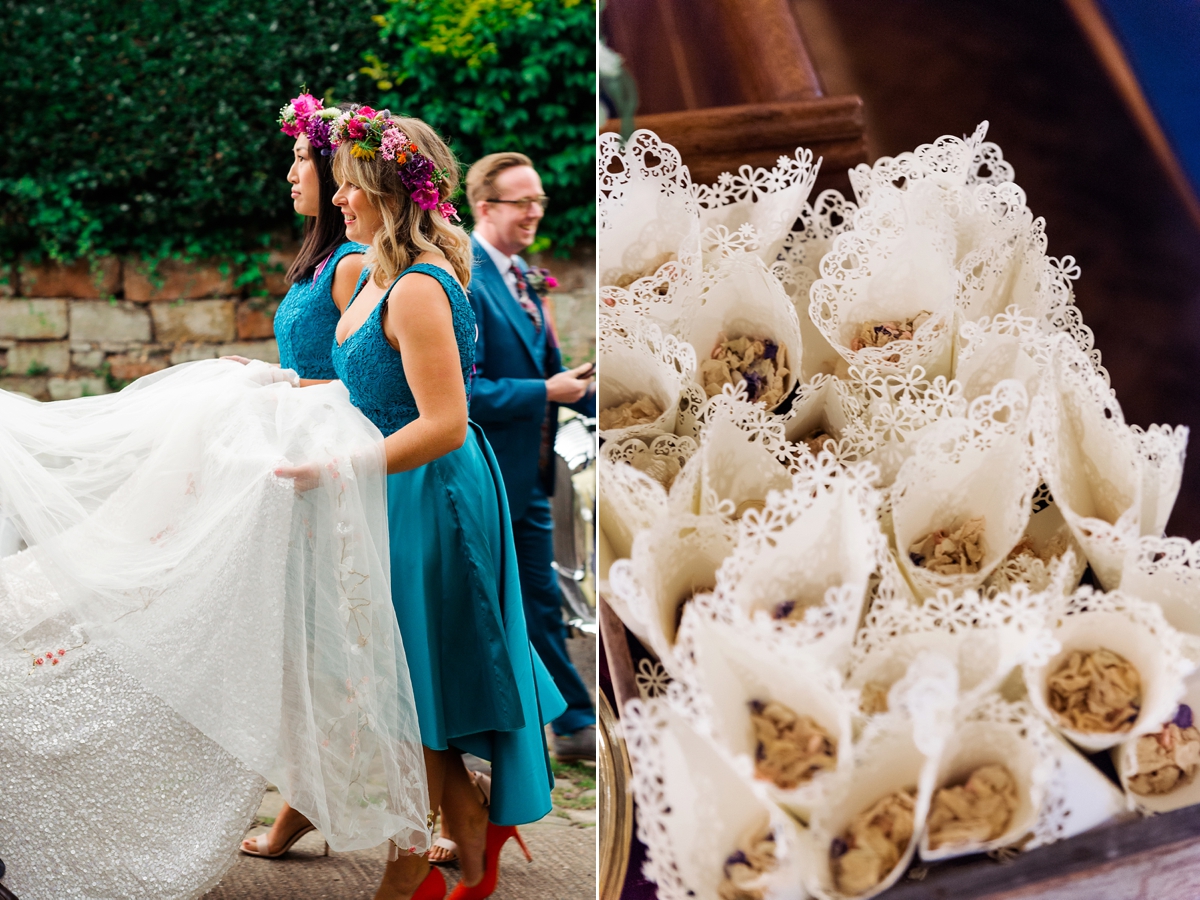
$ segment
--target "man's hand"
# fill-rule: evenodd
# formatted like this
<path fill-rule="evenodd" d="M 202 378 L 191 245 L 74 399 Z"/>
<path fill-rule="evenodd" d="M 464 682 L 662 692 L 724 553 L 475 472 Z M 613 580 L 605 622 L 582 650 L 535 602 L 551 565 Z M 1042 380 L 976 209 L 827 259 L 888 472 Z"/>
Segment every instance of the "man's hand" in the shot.
<path fill-rule="evenodd" d="M 587 363 L 573 369 L 559 373 L 546 380 L 546 388 L 547 400 L 556 403 L 572 403 L 582 398 L 588 389 L 590 381 L 594 376 L 594 363 Z"/>

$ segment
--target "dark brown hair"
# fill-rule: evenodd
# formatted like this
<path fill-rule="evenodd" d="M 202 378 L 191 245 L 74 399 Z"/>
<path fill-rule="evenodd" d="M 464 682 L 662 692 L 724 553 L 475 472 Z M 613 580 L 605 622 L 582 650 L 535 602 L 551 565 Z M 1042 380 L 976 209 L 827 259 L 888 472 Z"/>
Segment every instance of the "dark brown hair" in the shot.
<path fill-rule="evenodd" d="M 316 217 L 306 217 L 302 245 L 286 276 L 286 280 L 291 284 L 310 280 L 319 265 L 339 246 L 346 241 L 344 217 L 331 201 L 339 186 L 332 172 L 332 156 L 323 155 L 322 151 L 310 144 L 309 149 L 311 161 L 317 172 L 319 189 L 317 213 Z"/>

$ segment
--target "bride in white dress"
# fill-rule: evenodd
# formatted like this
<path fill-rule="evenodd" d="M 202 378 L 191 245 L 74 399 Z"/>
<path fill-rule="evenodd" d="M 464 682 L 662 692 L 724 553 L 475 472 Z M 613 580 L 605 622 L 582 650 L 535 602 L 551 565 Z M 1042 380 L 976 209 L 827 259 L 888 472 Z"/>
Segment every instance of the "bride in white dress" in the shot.
<path fill-rule="evenodd" d="M 341 851 L 374 846 L 388 839 L 421 853 L 428 845 L 425 775 L 408 671 L 389 593 L 382 435 L 350 403 L 340 382 L 295 391 L 285 371 L 262 365 L 206 360 L 145 377 L 119 394 L 46 404 L 0 391 L 0 553 L 0 632 L 0 854 L 7 866 L 6 885 L 24 900 L 47 898 L 191 898 L 207 892 L 230 866 L 268 780 Z M 327 459 L 318 488 L 299 494 L 274 472 L 285 461 Z"/>

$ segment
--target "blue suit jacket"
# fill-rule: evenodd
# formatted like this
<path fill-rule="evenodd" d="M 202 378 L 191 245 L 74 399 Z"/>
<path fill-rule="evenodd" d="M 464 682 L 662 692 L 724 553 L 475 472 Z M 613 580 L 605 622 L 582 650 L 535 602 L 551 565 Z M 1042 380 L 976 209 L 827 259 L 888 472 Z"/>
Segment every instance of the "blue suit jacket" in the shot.
<path fill-rule="evenodd" d="M 476 373 L 470 405 L 471 418 L 482 427 L 500 465 L 513 520 L 522 518 L 539 477 L 539 458 L 543 421 L 549 416 L 552 435 L 557 430 L 558 404 L 547 405 L 545 379 L 563 370 L 560 353 L 550 340 L 545 326 L 538 332 L 509 289 L 486 250 L 472 236 L 473 266 L 468 294 L 478 325 L 475 359 Z M 595 393 L 591 392 L 570 407 L 586 415 L 595 415 Z M 547 494 L 553 493 L 553 472 L 541 483 Z M 530 289 L 532 300 L 542 309 L 540 298 Z"/>

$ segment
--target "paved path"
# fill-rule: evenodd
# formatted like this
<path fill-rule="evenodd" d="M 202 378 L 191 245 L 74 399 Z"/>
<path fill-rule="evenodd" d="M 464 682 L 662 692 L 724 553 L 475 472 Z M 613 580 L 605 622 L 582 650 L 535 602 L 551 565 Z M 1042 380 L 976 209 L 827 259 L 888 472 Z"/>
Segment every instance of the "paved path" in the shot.
<path fill-rule="evenodd" d="M 582 765 L 556 766 L 555 809 L 541 821 L 520 827 L 534 860 L 528 864 L 513 840 L 508 842 L 501 857 L 501 873 L 498 888 L 492 896 L 498 900 L 594 900 L 597 889 L 594 766 Z M 314 832 L 301 839 L 283 859 L 273 860 L 241 856 L 218 887 L 205 896 L 207 900 L 371 900 L 386 865 L 386 846 L 353 852 L 324 855 L 325 841 Z M 589 685 L 594 683 L 595 651 L 594 640 L 576 639 L 569 641 L 569 649 L 579 671 Z M 273 822 L 281 802 L 278 792 L 268 791 L 259 812 L 260 821 Z M 451 888 L 459 876 L 457 866 L 442 869 Z M 266 825 L 258 825 L 248 833 L 251 837 L 266 831 Z"/>
<path fill-rule="evenodd" d="M 386 865 L 386 849 L 382 847 L 348 853 L 323 856 L 324 840 L 312 832 L 300 840 L 286 857 L 278 861 L 242 857 L 216 889 L 205 896 L 207 900 L 346 900 L 371 900 Z M 512 840 L 502 854 L 499 886 L 492 896 L 498 900 L 590 900 L 596 896 L 596 828 L 572 825 L 569 821 L 551 814 L 547 819 L 520 828 L 535 860 L 528 864 Z M 445 868 L 448 884 L 453 885 L 458 877 L 458 868 Z"/>

